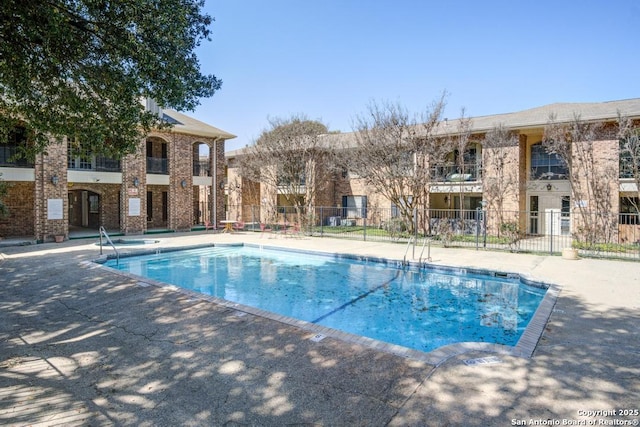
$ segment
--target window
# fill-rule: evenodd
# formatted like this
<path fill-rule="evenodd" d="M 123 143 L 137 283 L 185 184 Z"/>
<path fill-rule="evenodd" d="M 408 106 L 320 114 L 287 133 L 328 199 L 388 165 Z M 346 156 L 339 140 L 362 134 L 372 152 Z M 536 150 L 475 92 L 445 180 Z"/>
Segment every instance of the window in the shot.
<path fill-rule="evenodd" d="M 530 196 L 530 228 L 529 233 L 534 234 L 538 234 L 538 229 L 539 207 L 539 196 Z"/>
<path fill-rule="evenodd" d="M 568 174 L 567 166 L 560 156 L 554 153 L 548 153 L 545 147 L 540 142 L 531 146 L 531 179 L 566 179 Z"/>
<path fill-rule="evenodd" d="M 342 206 L 343 210 L 342 217 L 347 218 L 367 218 L 367 196 L 342 196 Z"/>
<path fill-rule="evenodd" d="M 0 140 L 0 166 L 8 166 L 31 167 L 34 165 L 29 161 L 21 154 L 21 146 L 25 146 L 27 141 L 26 130 L 24 127 L 17 127 L 7 133 L 7 138 L 4 140 Z"/>
<path fill-rule="evenodd" d="M 640 172 L 640 136 L 635 135 L 628 138 L 620 140 L 619 145 L 620 150 L 619 159 L 619 178 L 634 178 L 637 173 Z"/>
<path fill-rule="evenodd" d="M 70 169 L 91 170 L 95 169 L 94 168 L 94 157 L 88 149 L 82 146 L 78 147 L 74 147 L 73 143 L 69 143 L 67 149 L 67 157 L 68 163 L 67 167 Z"/>
<path fill-rule="evenodd" d="M 561 200 L 561 235 L 570 235 L 570 211 L 571 207 L 570 196 L 563 196 Z"/>
<path fill-rule="evenodd" d="M 397 218 L 401 216 L 400 207 L 397 205 L 392 203 L 391 206 L 391 217 L 393 218 Z M 403 196 L 406 198 L 400 203 L 404 206 L 406 206 L 412 202 L 412 196 Z"/>

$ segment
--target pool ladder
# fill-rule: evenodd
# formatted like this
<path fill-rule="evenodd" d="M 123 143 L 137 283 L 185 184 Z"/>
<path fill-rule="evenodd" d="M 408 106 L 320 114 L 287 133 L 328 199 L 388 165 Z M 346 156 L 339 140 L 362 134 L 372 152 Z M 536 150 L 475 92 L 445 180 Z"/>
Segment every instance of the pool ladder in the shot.
<path fill-rule="evenodd" d="M 427 256 L 426 261 L 431 262 L 430 250 L 431 246 L 431 240 L 425 237 L 423 241 L 421 252 L 418 261 L 419 266 L 422 262 L 423 257 L 425 248 L 428 248 Z M 409 240 L 404 256 L 402 265 L 404 266 L 408 265 L 407 257 L 408 251 L 412 243 L 414 243 L 413 250 L 412 259 L 415 259 L 415 244 L 416 240 L 413 236 Z"/>
<path fill-rule="evenodd" d="M 116 254 L 117 265 L 119 265 L 119 253 L 116 247 L 112 241 L 111 240 L 108 234 L 103 226 L 100 226 L 99 230 L 100 242 L 100 255 L 104 254 L 102 249 L 103 245 L 102 237 L 104 236 L 107 242 L 111 245 L 114 250 Z"/>

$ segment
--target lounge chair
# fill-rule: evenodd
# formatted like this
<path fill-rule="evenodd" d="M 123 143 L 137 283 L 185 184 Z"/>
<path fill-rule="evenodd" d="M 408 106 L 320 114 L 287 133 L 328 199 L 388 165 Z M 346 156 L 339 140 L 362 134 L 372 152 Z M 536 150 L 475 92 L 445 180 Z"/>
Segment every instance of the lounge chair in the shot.
<path fill-rule="evenodd" d="M 261 237 L 265 234 L 263 233 L 267 233 L 272 231 L 272 229 L 265 224 L 264 223 L 260 223 Z"/>

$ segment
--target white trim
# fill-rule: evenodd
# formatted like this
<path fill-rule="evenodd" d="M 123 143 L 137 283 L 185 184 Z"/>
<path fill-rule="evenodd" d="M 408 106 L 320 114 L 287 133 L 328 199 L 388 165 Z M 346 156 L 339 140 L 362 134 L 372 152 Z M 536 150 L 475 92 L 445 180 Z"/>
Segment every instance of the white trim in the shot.
<path fill-rule="evenodd" d="M 67 170 L 67 181 L 70 183 L 89 183 L 112 184 L 122 184 L 122 172 L 101 172 L 93 171 L 71 170 Z"/>
<path fill-rule="evenodd" d="M 0 167 L 0 173 L 2 174 L 0 177 L 3 181 L 35 182 L 35 168 L 12 168 Z"/>

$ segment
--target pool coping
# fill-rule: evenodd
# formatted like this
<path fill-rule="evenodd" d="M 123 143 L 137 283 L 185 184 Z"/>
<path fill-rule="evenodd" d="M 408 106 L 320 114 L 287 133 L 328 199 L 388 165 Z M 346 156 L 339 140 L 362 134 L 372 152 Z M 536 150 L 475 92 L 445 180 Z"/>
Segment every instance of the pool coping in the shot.
<path fill-rule="evenodd" d="M 82 262 L 92 268 L 102 268 L 119 275 L 135 280 L 139 286 L 153 286 L 178 292 L 191 298 L 211 302 L 220 306 L 235 310 L 241 315 L 250 314 L 302 329 L 312 334 L 308 339 L 318 342 L 326 338 L 332 338 L 403 357 L 413 359 L 438 366 L 455 356 L 472 351 L 486 352 L 524 358 L 531 358 L 543 333 L 561 290 L 560 286 L 534 279 L 522 274 L 471 267 L 455 267 L 427 262 L 417 263 L 413 261 L 407 262 L 395 259 L 316 250 L 290 248 L 274 245 L 239 242 L 237 243 L 214 243 L 145 249 L 132 248 L 131 252 L 119 253 L 120 258 L 211 247 L 250 247 L 320 255 L 330 257 L 388 264 L 397 267 L 408 266 L 414 268 L 429 269 L 436 272 L 457 273 L 468 273 L 493 277 L 517 279 L 528 285 L 543 288 L 547 290 L 535 313 L 515 346 L 481 342 L 462 342 L 448 345 L 426 352 L 346 332 L 234 302 L 182 288 L 172 284 L 114 269 L 103 264 L 110 259 L 115 259 L 116 255 L 104 255 L 91 261 Z"/>

